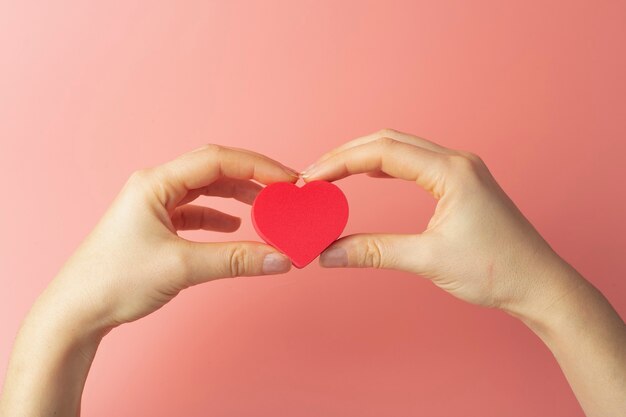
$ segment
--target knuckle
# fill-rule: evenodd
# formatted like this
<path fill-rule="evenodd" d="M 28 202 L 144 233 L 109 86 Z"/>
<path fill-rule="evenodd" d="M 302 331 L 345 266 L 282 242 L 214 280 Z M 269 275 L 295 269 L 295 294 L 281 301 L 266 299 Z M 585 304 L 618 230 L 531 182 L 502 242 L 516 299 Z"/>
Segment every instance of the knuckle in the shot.
<path fill-rule="evenodd" d="M 123 188 L 131 194 L 140 193 L 138 194 L 144 195 L 148 193 L 153 185 L 154 181 L 154 176 L 153 169 L 146 168 L 135 171 L 129 176 Z"/>
<path fill-rule="evenodd" d="M 484 167 L 484 164 L 480 158 L 477 155 L 465 153 L 463 154 L 459 154 L 449 155 L 449 161 L 451 166 L 454 171 L 461 175 L 466 176 L 478 176 Z"/>
<path fill-rule="evenodd" d="M 382 128 L 376 133 L 381 137 L 391 137 L 399 133 L 397 130 L 389 128 Z"/>
<path fill-rule="evenodd" d="M 244 248 L 240 246 L 233 246 L 229 251 L 227 259 L 228 259 L 228 274 L 232 277 L 236 277 L 245 274 L 248 269 L 249 259 L 246 252 Z"/>
<path fill-rule="evenodd" d="M 151 173 L 149 169 L 141 169 L 133 172 L 129 177 L 128 182 L 134 184 L 144 184 L 148 181 L 151 176 Z"/>
<path fill-rule="evenodd" d="M 397 141 L 389 137 L 385 136 L 378 138 L 376 141 L 381 147 L 386 148 L 394 145 L 398 143 Z"/>
<path fill-rule="evenodd" d="M 211 143 L 204 145 L 198 149 L 200 151 L 212 153 L 215 153 L 219 151 L 221 147 L 220 145 L 219 145 Z"/>
<path fill-rule="evenodd" d="M 178 178 L 178 174 L 175 169 L 175 168 L 170 165 L 163 165 L 155 169 L 153 176 L 153 180 L 150 188 L 153 194 L 164 206 L 169 207 L 172 201 L 172 197 L 175 193 L 176 184 L 180 182 Z"/>
<path fill-rule="evenodd" d="M 361 264 L 367 266 L 375 268 L 379 268 L 383 267 L 384 248 L 382 242 L 376 238 L 372 238 L 367 240 L 364 250 L 362 254 Z"/>
<path fill-rule="evenodd" d="M 485 164 L 481 157 L 478 155 L 472 152 L 465 152 L 465 156 L 476 165 L 479 166 L 484 166 Z"/>
<path fill-rule="evenodd" d="M 205 147 L 206 152 L 213 154 L 217 154 L 223 149 L 221 145 L 211 143 L 210 144 L 206 144 Z"/>
<path fill-rule="evenodd" d="M 204 156 L 210 157 L 214 155 L 219 152 L 222 146 L 215 144 L 210 143 L 202 146 L 192 151 L 179 155 L 173 162 L 184 162 L 191 158 L 195 157 L 199 154 L 205 154 Z"/>

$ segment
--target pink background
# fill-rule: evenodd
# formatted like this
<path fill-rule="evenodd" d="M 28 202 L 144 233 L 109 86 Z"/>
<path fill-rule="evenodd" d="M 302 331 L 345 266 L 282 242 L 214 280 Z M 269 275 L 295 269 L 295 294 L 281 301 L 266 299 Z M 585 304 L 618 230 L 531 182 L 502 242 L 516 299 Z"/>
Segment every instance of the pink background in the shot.
<path fill-rule="evenodd" d="M 0 188 L 4 197 L 0 219 L 0 375 L 4 373 L 14 335 L 29 306 L 100 217 L 132 170 L 160 163 L 208 142 L 251 148 L 301 170 L 328 149 L 386 126 L 414 133 L 449 146 L 479 152 L 509 194 L 552 245 L 606 294 L 623 317 L 626 313 L 625 145 L 626 133 L 626 3 L 622 1 L 266 1 L 80 1 L 44 2 L 0 0 Z M 277 416 L 380 416 L 527 415 L 583 416 L 551 353 L 522 324 L 500 312 L 463 304 L 419 277 L 404 273 L 373 270 L 322 270 L 316 263 L 283 276 L 218 281 L 188 290 L 156 314 L 113 331 L 102 343 L 86 387 L 83 408 L 85 416 Z M 339 181 L 352 207 L 347 233 L 373 231 L 408 232 L 422 230 L 435 203 L 412 184 L 360 176 Z M 231 201 L 205 200 L 244 217 L 242 229 L 233 236 L 190 232 L 193 239 L 255 239 L 247 207 Z"/>

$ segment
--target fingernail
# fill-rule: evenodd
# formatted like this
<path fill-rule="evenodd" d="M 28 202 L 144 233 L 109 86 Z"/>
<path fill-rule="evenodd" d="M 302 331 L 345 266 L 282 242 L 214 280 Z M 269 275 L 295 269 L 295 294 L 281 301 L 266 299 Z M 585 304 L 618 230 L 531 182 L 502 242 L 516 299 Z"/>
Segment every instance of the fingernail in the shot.
<path fill-rule="evenodd" d="M 263 262 L 263 270 L 262 268 L 264 274 L 275 274 L 279 273 L 286 272 L 290 269 L 291 264 L 291 260 L 285 256 L 279 253 L 271 253 L 266 255 Z"/>
<path fill-rule="evenodd" d="M 310 177 L 312 173 L 316 170 L 317 166 L 315 163 L 310 165 L 301 173 L 301 176 L 304 178 Z"/>
<path fill-rule="evenodd" d="M 345 249 L 337 246 L 328 249 L 321 254 L 320 258 L 320 262 L 321 266 L 326 267 L 343 267 L 347 266 L 348 262 L 348 258 L 347 253 Z"/>

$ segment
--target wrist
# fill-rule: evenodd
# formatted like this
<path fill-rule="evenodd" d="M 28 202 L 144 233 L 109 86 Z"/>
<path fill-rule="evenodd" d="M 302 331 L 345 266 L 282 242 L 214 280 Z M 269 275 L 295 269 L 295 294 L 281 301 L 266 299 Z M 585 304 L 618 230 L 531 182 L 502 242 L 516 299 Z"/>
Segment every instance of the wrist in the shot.
<path fill-rule="evenodd" d="M 79 415 L 80 399 L 88 373 L 101 340 L 110 329 L 89 318 L 85 310 L 77 309 L 75 303 L 69 302 L 68 294 L 58 294 L 56 285 L 50 285 L 39 297 L 25 318 L 16 337 L 6 376 L 0 404 L 0 415 L 50 415 L 54 413 L 61 415 Z"/>
<path fill-rule="evenodd" d="M 587 415 L 621 416 L 626 406 L 623 394 L 626 390 L 626 325 L 601 292 L 585 279 L 569 265 L 565 264 L 562 268 L 550 271 L 548 285 L 541 287 L 533 301 L 516 310 L 507 311 L 512 315 L 521 319 L 545 344 L 557 360 L 581 406 Z"/>
<path fill-rule="evenodd" d="M 563 320 L 571 320 L 571 316 L 583 297 L 593 289 L 590 283 L 583 277 L 570 265 L 558 258 L 548 266 L 537 272 L 526 281 L 531 283 L 529 288 L 525 289 L 520 300 L 503 308 L 505 312 L 519 319 L 532 330 L 540 335 L 547 334 L 561 327 Z"/>
<path fill-rule="evenodd" d="M 56 340 L 75 347 L 82 347 L 89 350 L 92 346 L 94 353 L 103 337 L 114 328 L 99 316 L 91 302 L 88 302 L 87 297 L 75 290 L 67 289 L 53 281 L 39 297 L 27 315 L 24 325 L 28 325 L 39 329 L 42 334 L 56 334 Z"/>

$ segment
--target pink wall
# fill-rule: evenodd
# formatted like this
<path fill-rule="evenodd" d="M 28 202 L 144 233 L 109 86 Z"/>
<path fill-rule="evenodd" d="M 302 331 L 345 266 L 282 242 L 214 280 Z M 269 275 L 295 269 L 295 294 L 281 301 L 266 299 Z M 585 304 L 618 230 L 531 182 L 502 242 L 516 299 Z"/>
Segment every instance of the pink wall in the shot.
<path fill-rule="evenodd" d="M 174 1 L 38 2 L 0 0 L 0 187 L 4 198 L 0 220 L 0 372 L 3 376 L 13 338 L 28 307 L 95 223 L 132 170 L 162 162 L 208 142 L 251 148 L 301 170 L 330 147 L 382 127 L 394 127 L 482 155 L 500 182 L 549 242 L 607 295 L 623 317 L 626 313 L 625 214 L 626 66 L 626 4 L 622 1 L 379 1 Z M 502 313 L 461 303 L 419 277 L 399 272 L 354 270 L 323 270 L 315 264 L 284 276 L 227 280 L 188 290 L 156 314 L 113 331 L 102 344 L 86 387 L 83 410 L 85 416 L 403 416 L 530 415 L 579 416 L 583 415 L 551 354 L 526 327 Z M 435 203 L 409 183 L 355 177 L 339 181 L 352 206 L 347 233 L 371 231 L 409 232 L 423 229 Z M 217 207 L 245 217 L 244 226 L 234 236 L 188 233 L 194 239 L 255 239 L 247 205 L 209 200 Z"/>

